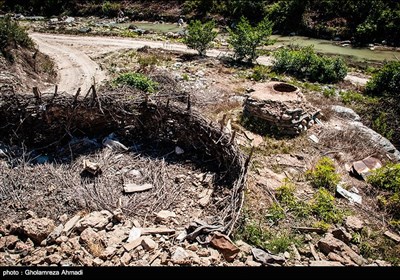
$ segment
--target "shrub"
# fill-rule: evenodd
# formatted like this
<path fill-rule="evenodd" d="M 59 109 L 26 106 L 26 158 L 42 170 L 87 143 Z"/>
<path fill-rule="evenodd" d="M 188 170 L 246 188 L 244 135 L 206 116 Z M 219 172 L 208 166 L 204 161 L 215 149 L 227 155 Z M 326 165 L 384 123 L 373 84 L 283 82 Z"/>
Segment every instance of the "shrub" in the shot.
<path fill-rule="evenodd" d="M 230 43 L 234 50 L 235 59 L 239 61 L 246 60 L 249 62 L 253 62 L 259 55 L 257 48 L 261 46 L 269 43 L 269 37 L 272 32 L 272 23 L 266 18 L 259 22 L 257 26 L 253 27 L 245 17 L 241 17 L 241 18 L 235 29 L 228 28 L 229 36 L 228 42 Z"/>
<path fill-rule="evenodd" d="M 267 79 L 270 72 L 270 68 L 266 66 L 262 65 L 256 65 L 253 69 L 252 73 L 247 77 L 255 81 L 262 81 Z"/>
<path fill-rule="evenodd" d="M 273 203 L 271 207 L 268 209 L 267 218 L 267 219 L 273 223 L 277 223 L 280 219 L 281 220 L 285 218 L 285 212 L 283 208 L 278 204 L 277 203 Z"/>
<path fill-rule="evenodd" d="M 343 80 L 347 74 L 347 66 L 343 60 L 344 59 L 315 54 L 314 50 L 312 46 L 300 48 L 285 48 L 277 51 L 274 54 L 275 61 L 273 66 L 273 70 L 279 73 L 284 73 L 292 75 L 299 78 L 308 80 L 312 82 L 333 83 Z"/>
<path fill-rule="evenodd" d="M 210 21 L 203 24 L 198 20 L 193 20 L 188 24 L 187 34 L 184 39 L 184 43 L 190 48 L 198 51 L 199 55 L 203 56 L 206 54 L 206 50 L 210 48 L 213 40 L 217 37 L 217 31 L 214 31 L 215 25 L 215 21 Z"/>
<path fill-rule="evenodd" d="M 374 75 L 371 80 L 367 83 L 365 91 L 368 94 L 379 96 L 388 96 L 393 97 L 400 100 L 400 61 L 394 61 L 384 65 L 384 67 Z"/>
<path fill-rule="evenodd" d="M 375 170 L 371 172 L 370 177 L 369 175 L 367 181 L 372 185 L 379 188 L 389 190 L 396 192 L 400 192 L 400 164 L 396 164 L 390 163 L 383 167 Z"/>
<path fill-rule="evenodd" d="M 314 214 L 327 223 L 340 223 L 343 219 L 343 212 L 338 209 L 334 204 L 334 198 L 325 188 L 320 188 L 315 194 L 313 200 L 311 204 L 311 208 Z"/>
<path fill-rule="evenodd" d="M 18 23 L 12 20 L 10 16 L 6 16 L 0 19 L 0 49 L 3 55 L 8 59 L 12 59 L 11 54 L 10 56 L 9 50 L 18 46 L 30 48 L 34 46 L 33 42 L 30 38 L 27 33 L 23 28 L 18 25 Z"/>
<path fill-rule="evenodd" d="M 313 170 L 307 171 L 306 176 L 310 179 L 313 186 L 317 188 L 325 188 L 329 190 L 334 191 L 336 187 L 340 180 L 340 175 L 336 173 L 335 166 L 333 160 L 328 157 L 322 157 L 315 166 Z"/>
<path fill-rule="evenodd" d="M 302 201 L 297 200 L 294 194 L 295 189 L 295 185 L 287 181 L 287 182 L 280 187 L 276 190 L 276 196 L 277 200 L 281 203 L 282 206 L 286 208 L 296 216 L 299 217 L 305 217 L 309 215 L 310 213 L 310 206 L 306 203 Z"/>
<path fill-rule="evenodd" d="M 121 8 L 121 4 L 116 2 L 111 2 L 107 1 L 103 3 L 102 7 L 102 11 L 104 15 L 108 16 L 113 17 L 117 16 L 119 11 Z"/>
<path fill-rule="evenodd" d="M 119 75 L 113 82 L 116 85 L 127 85 L 141 90 L 145 92 L 152 93 L 156 91 L 158 87 L 158 83 L 152 80 L 146 76 L 140 73 L 136 73 L 128 72 L 129 73 L 124 73 Z"/>

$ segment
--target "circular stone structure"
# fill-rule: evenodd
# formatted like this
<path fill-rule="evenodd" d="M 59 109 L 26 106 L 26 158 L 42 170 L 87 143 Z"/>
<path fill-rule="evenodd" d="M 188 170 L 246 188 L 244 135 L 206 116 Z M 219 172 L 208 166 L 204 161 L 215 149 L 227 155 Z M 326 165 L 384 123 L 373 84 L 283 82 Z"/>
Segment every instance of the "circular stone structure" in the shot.
<path fill-rule="evenodd" d="M 262 128 L 263 132 L 276 132 L 285 135 L 297 135 L 305 131 L 315 123 L 315 119 L 321 111 L 308 103 L 298 87 L 287 83 L 279 82 L 270 82 L 266 84 L 257 84 L 253 89 L 253 93 L 246 99 L 244 106 L 244 115 L 247 119 L 246 124 L 252 127 Z"/>

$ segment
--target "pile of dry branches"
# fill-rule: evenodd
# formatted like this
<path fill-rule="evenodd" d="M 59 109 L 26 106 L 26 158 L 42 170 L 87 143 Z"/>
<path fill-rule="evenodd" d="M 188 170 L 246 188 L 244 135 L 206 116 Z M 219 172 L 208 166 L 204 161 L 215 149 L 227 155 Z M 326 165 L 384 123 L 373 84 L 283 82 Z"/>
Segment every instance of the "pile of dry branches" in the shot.
<path fill-rule="evenodd" d="M 221 128 L 203 117 L 191 107 L 190 96 L 184 104 L 172 96 L 155 96 L 141 95 L 136 92 L 116 92 L 100 95 L 92 88 L 92 93 L 84 97 L 79 97 L 79 92 L 74 96 L 56 95 L 42 95 L 37 91 L 34 96 L 27 96 L 3 93 L 0 97 L 1 140 L 13 151 L 12 146 L 26 147 L 26 151 L 54 156 L 54 162 L 41 165 L 31 166 L 21 159 L 19 165 L 1 165 L 0 172 L 0 202 L 11 201 L 9 205 L 17 210 L 26 208 L 24 196 L 34 195 L 43 197 L 43 209 L 52 203 L 54 209 L 73 211 L 84 209 L 112 209 L 120 207 L 128 214 L 144 216 L 149 212 L 181 205 L 177 202 L 188 199 L 188 188 L 183 188 L 179 184 L 169 183 L 177 173 L 183 172 L 177 164 L 173 169 L 177 172 L 170 172 L 172 163 L 191 162 L 190 169 L 199 168 L 215 174 L 214 189 L 214 205 L 207 207 L 206 215 L 213 215 L 212 223 L 221 225 L 226 233 L 230 234 L 236 221 L 243 202 L 243 194 L 248 162 L 233 141 L 235 136 L 223 132 Z M 122 142 L 131 148 L 128 153 L 118 154 L 108 152 L 104 150 L 78 152 L 70 147 L 71 140 L 86 137 L 97 140 L 101 148 L 101 139 L 111 133 L 115 133 Z M 147 171 L 143 178 L 156 186 L 150 193 L 127 196 L 121 195 L 121 185 L 126 179 L 116 166 L 129 166 Z M 82 157 L 96 158 L 105 169 L 99 177 L 88 180 L 80 175 Z M 172 156 L 166 162 L 164 158 L 172 153 L 164 154 L 177 146 L 182 147 L 186 154 L 181 158 Z M 137 151 L 133 148 L 138 142 L 152 148 Z M 10 158 L 27 157 L 19 148 L 19 153 L 10 153 Z M 48 186 L 48 192 L 56 192 L 55 196 L 44 193 L 40 186 Z M 71 156 L 61 155 L 61 151 L 69 151 Z M 45 203 L 49 198 L 54 200 L 50 203 Z M 35 195 L 35 189 L 40 190 Z"/>

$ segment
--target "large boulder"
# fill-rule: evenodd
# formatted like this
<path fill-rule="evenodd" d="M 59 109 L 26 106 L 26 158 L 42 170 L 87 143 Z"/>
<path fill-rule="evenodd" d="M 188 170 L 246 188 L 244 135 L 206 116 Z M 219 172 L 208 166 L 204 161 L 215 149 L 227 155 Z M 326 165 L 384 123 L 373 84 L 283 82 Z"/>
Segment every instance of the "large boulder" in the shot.
<path fill-rule="evenodd" d="M 55 226 L 54 221 L 50 219 L 46 218 L 33 218 L 22 221 L 21 226 L 21 230 L 23 234 L 30 238 L 30 239 L 36 243 L 40 244 L 43 240 L 45 240 L 50 233 L 54 230 Z"/>

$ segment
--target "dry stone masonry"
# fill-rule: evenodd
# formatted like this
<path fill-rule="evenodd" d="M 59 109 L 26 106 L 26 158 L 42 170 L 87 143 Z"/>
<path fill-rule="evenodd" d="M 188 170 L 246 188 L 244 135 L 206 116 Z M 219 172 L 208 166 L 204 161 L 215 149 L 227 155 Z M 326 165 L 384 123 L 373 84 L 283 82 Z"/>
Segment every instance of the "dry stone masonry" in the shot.
<path fill-rule="evenodd" d="M 253 118 L 258 122 L 271 128 L 271 130 L 277 130 L 280 134 L 291 135 L 295 136 L 305 131 L 309 128 L 314 125 L 316 119 L 320 113 L 320 110 L 312 106 L 305 99 L 305 98 L 298 88 L 290 84 L 279 82 L 271 82 L 266 84 L 262 83 L 255 86 L 252 93 L 246 100 L 244 108 L 244 116 Z"/>

